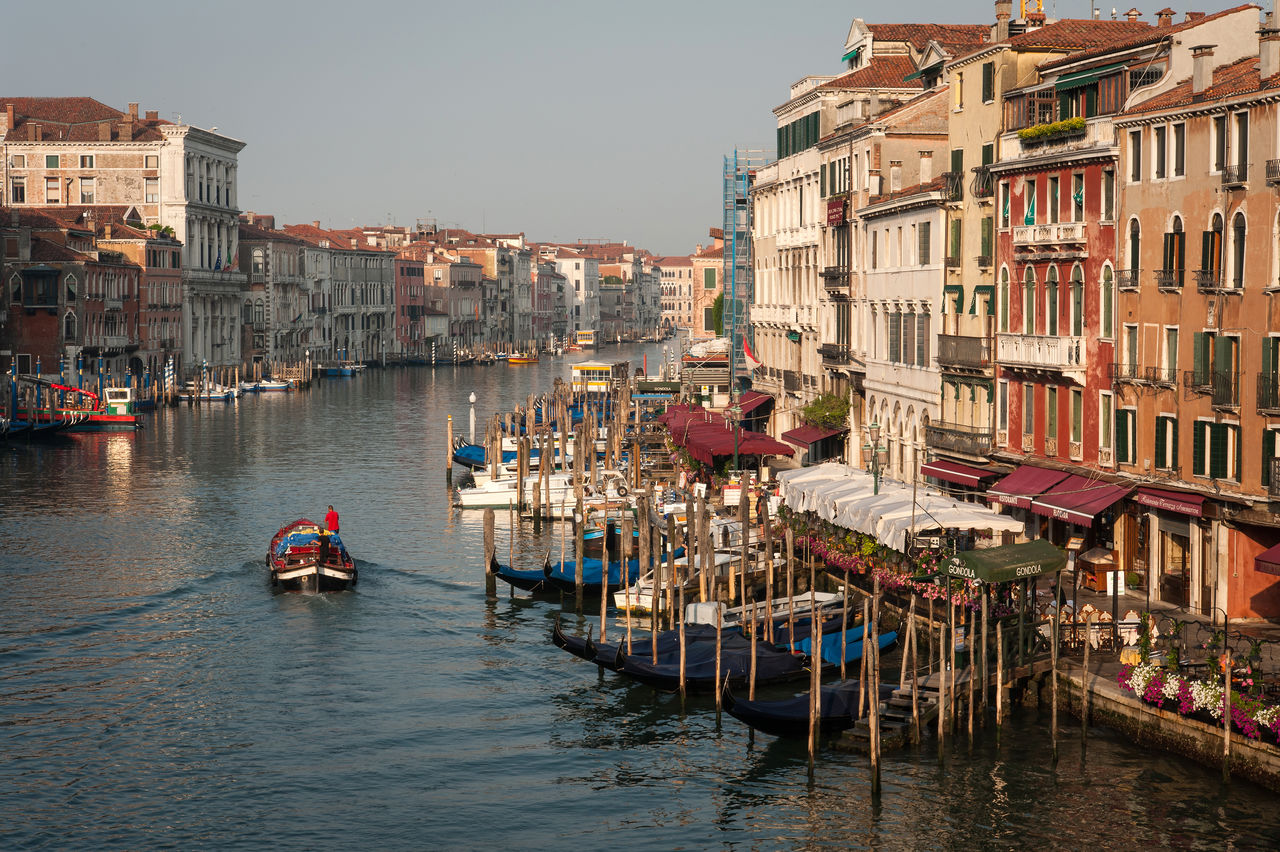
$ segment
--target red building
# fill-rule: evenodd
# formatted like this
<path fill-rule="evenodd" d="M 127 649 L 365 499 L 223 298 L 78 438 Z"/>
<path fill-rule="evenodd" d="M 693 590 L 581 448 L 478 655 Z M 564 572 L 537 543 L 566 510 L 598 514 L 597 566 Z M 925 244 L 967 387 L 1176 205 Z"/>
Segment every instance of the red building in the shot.
<path fill-rule="evenodd" d="M 394 260 L 395 286 L 395 338 L 398 356 L 408 359 L 418 359 L 430 356 L 430 342 L 424 333 L 423 319 L 427 305 L 426 266 L 422 260 L 409 258 L 402 254 Z"/>

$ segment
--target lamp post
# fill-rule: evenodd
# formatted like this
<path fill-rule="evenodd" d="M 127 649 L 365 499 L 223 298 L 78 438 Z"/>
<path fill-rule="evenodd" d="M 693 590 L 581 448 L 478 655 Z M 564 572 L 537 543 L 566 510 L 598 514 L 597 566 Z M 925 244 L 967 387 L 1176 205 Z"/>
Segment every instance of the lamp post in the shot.
<path fill-rule="evenodd" d="M 739 455 L 740 421 L 742 411 L 735 396 L 732 406 L 725 411 L 726 415 L 730 418 L 732 426 L 734 430 L 734 470 L 739 471 Z"/>
<path fill-rule="evenodd" d="M 881 471 L 888 464 L 888 448 L 879 444 L 880 432 L 880 425 L 876 422 L 872 422 L 868 428 L 868 442 L 863 445 L 862 452 L 864 465 L 873 475 L 873 495 L 878 495 Z"/>
<path fill-rule="evenodd" d="M 476 395 L 472 391 L 469 396 L 470 407 L 469 420 L 469 443 L 475 445 L 475 411 Z"/>
<path fill-rule="evenodd" d="M 669 380 L 668 369 L 668 346 L 664 344 L 662 348 L 663 354 L 662 379 L 665 381 Z"/>

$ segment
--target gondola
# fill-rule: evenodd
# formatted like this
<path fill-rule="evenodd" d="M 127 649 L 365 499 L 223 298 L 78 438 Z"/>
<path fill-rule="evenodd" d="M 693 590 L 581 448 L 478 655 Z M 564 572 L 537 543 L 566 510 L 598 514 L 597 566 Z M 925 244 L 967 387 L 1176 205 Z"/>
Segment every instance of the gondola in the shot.
<path fill-rule="evenodd" d="M 625 648 L 625 638 L 618 642 L 605 642 L 593 641 L 589 632 L 585 638 L 564 633 L 558 618 L 553 628 L 552 641 L 554 645 L 578 657 L 613 671 L 621 670 L 623 662 L 622 652 Z M 657 634 L 658 659 L 662 661 L 678 660 L 679 646 L 679 629 L 671 629 Z M 686 648 L 691 644 L 715 640 L 715 628 L 704 625 L 685 625 Z M 653 659 L 653 640 L 647 636 L 635 636 L 631 644 L 630 655 Z"/>
<path fill-rule="evenodd" d="M 518 569 L 499 563 L 495 557 L 491 557 L 488 572 L 515 588 L 535 593 L 550 592 L 557 592 L 560 590 L 549 582 L 546 574 L 545 565 L 532 569 Z"/>
<path fill-rule="evenodd" d="M 662 691 L 673 692 L 680 688 L 681 668 L 677 647 L 675 655 L 660 655 L 657 663 L 642 655 L 620 653 L 622 673 Z M 713 693 L 717 688 L 716 642 L 713 628 L 709 639 L 690 642 L 686 631 L 685 663 L 684 668 L 686 690 L 693 692 Z M 757 685 L 784 682 L 805 676 L 808 670 L 804 656 L 777 649 L 764 642 L 757 642 L 755 657 L 755 677 Z M 725 632 L 721 635 L 719 673 L 720 683 L 745 684 L 752 674 L 752 655 L 750 639 L 737 632 Z"/>
<path fill-rule="evenodd" d="M 598 595 L 607 592 L 609 588 L 621 588 L 635 582 L 640 573 L 639 558 L 633 558 L 627 562 L 625 578 L 620 562 L 614 559 L 609 562 L 606 575 L 602 560 L 584 557 L 582 563 L 582 586 L 584 594 Z M 551 564 L 548 559 L 544 564 L 544 575 L 551 585 L 567 592 L 576 592 L 576 563 L 573 559 Z"/>
<path fill-rule="evenodd" d="M 781 738 L 806 740 L 809 732 L 810 695 L 804 694 L 782 700 L 756 701 L 735 698 L 731 689 L 725 689 L 722 705 L 728 713 L 756 730 Z M 821 687 L 818 724 L 820 737 L 833 736 L 854 726 L 858 720 L 860 685 L 855 679 Z M 882 701 L 892 696 L 896 684 L 881 684 L 879 695 Z"/>

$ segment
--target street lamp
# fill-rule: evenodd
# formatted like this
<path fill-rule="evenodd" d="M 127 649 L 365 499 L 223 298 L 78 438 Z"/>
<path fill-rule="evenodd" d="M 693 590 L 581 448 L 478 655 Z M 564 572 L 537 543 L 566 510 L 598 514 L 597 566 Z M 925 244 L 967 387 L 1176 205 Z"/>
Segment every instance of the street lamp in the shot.
<path fill-rule="evenodd" d="M 888 458 L 888 448 L 879 444 L 880 432 L 880 425 L 876 422 L 872 422 L 868 428 L 868 435 L 869 441 L 862 446 L 862 454 L 864 466 L 873 474 L 873 495 L 878 495 L 881 471 L 887 466 Z"/>
<path fill-rule="evenodd" d="M 736 398 L 735 398 L 732 406 L 726 410 L 725 414 L 729 417 L 734 430 L 734 471 L 740 470 L 739 461 L 740 420 L 742 413 L 741 409 Z"/>
<path fill-rule="evenodd" d="M 471 392 L 469 396 L 470 407 L 469 422 L 470 429 L 469 436 L 469 443 L 475 445 L 475 426 L 476 422 L 474 406 L 477 400 L 475 393 Z"/>

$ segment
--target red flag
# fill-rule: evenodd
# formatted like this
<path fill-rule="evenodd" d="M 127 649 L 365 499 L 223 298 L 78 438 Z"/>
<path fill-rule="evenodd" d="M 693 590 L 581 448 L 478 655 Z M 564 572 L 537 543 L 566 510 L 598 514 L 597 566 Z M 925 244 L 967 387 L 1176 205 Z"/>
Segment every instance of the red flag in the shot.
<path fill-rule="evenodd" d="M 753 371 L 761 367 L 762 363 L 754 354 L 747 340 L 744 338 L 743 343 L 744 355 L 746 363 L 749 369 Z"/>

